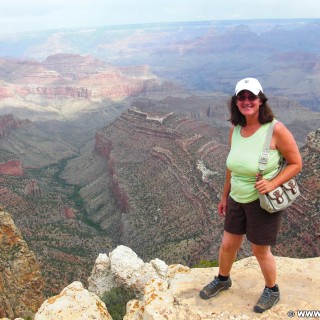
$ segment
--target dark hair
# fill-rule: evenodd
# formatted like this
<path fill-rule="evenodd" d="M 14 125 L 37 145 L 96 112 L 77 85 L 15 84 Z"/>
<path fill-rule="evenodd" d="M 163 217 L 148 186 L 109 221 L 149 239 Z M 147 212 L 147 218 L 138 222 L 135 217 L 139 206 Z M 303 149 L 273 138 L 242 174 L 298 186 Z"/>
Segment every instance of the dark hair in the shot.
<path fill-rule="evenodd" d="M 259 109 L 259 117 L 258 119 L 261 124 L 264 124 L 270 122 L 274 119 L 274 115 L 267 101 L 268 100 L 264 93 L 260 91 L 258 95 L 259 98 L 261 99 L 262 103 Z M 243 127 L 246 126 L 246 119 L 243 115 L 239 110 L 236 104 L 236 95 L 233 95 L 229 103 L 230 114 L 231 114 L 229 121 L 234 125 L 239 125 Z"/>

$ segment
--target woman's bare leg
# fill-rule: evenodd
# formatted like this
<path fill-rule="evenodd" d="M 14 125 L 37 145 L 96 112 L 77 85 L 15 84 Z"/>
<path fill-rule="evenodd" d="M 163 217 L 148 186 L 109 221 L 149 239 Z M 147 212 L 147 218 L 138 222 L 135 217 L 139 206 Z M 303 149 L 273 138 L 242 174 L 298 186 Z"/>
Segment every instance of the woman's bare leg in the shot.
<path fill-rule="evenodd" d="M 276 278 L 277 274 L 276 269 L 276 262 L 269 245 L 263 246 L 265 245 L 258 245 L 252 244 L 252 251 L 254 255 L 257 259 L 261 269 L 263 275 L 265 280 L 265 285 L 270 288 L 274 287 L 276 283 Z"/>
<path fill-rule="evenodd" d="M 243 235 L 240 235 L 232 234 L 226 231 L 224 231 L 222 242 L 219 253 L 219 274 L 223 276 L 229 276 L 233 264 L 236 258 L 237 254 L 238 251 L 242 243 L 243 239 Z"/>

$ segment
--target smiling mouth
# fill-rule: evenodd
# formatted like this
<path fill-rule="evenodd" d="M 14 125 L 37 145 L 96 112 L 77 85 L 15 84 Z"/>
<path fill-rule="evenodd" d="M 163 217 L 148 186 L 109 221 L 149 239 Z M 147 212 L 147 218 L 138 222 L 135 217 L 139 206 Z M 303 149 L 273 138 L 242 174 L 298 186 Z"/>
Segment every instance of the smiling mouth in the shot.
<path fill-rule="evenodd" d="M 241 108 L 246 109 L 250 109 L 254 107 L 251 105 L 249 106 L 244 106 Z"/>

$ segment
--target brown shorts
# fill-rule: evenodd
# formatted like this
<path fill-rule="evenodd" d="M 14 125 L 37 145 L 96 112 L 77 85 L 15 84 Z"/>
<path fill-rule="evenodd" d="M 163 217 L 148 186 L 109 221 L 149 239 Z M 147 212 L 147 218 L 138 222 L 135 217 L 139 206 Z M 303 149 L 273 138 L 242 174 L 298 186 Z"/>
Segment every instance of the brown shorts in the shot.
<path fill-rule="evenodd" d="M 239 235 L 246 234 L 247 239 L 252 243 L 258 245 L 275 245 L 280 228 L 281 216 L 281 211 L 271 214 L 260 207 L 259 199 L 252 202 L 243 204 L 235 201 L 229 195 L 227 206 L 227 211 L 225 219 L 224 230 L 230 233 Z"/>

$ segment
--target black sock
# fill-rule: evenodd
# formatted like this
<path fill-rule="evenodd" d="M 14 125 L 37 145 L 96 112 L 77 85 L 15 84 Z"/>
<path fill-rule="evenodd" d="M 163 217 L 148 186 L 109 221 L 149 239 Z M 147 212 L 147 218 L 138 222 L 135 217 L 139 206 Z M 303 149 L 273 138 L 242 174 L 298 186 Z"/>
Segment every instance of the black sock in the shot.
<path fill-rule="evenodd" d="M 229 276 L 223 276 L 219 274 L 218 277 L 220 281 L 227 281 L 229 278 Z"/>
<path fill-rule="evenodd" d="M 267 288 L 273 291 L 274 292 L 278 292 L 279 290 L 278 286 L 276 285 L 272 287 L 270 287 L 264 286 Z"/>

